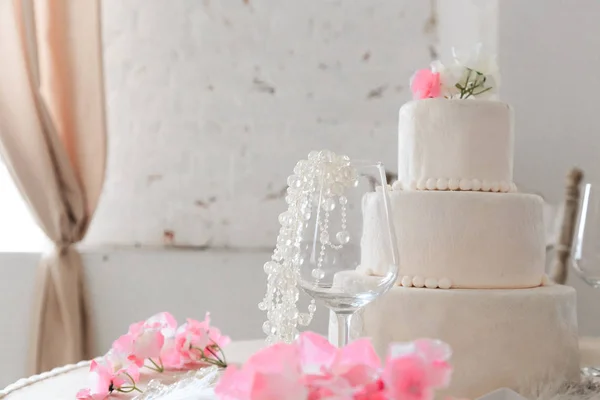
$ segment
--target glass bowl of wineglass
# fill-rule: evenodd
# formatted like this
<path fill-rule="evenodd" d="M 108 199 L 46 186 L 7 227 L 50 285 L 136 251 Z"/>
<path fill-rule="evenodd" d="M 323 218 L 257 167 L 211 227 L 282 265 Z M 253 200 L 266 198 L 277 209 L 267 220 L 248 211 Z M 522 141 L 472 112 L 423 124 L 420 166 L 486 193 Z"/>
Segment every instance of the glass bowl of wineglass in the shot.
<path fill-rule="evenodd" d="M 600 186 L 589 183 L 585 185 L 575 231 L 571 252 L 571 265 L 576 274 L 586 283 L 596 289 L 600 288 Z M 595 378 L 600 377 L 600 366 L 590 366 L 582 368 L 582 375 Z"/>
<path fill-rule="evenodd" d="M 314 176 L 316 183 L 305 214 L 305 226 L 299 246 L 299 256 L 302 261 L 300 265 L 298 282 L 301 289 L 314 299 L 326 306 L 336 314 L 338 323 L 338 346 L 344 346 L 349 340 L 351 318 L 356 312 L 387 291 L 395 284 L 398 273 L 398 253 L 388 192 L 385 169 L 382 163 L 369 161 L 351 161 L 346 158 L 329 160 L 329 155 L 325 154 L 325 161 L 317 167 Z M 363 204 L 367 201 L 375 205 L 381 225 L 376 241 L 381 255 L 381 263 L 376 266 L 365 266 L 361 261 L 361 243 L 363 236 Z"/>

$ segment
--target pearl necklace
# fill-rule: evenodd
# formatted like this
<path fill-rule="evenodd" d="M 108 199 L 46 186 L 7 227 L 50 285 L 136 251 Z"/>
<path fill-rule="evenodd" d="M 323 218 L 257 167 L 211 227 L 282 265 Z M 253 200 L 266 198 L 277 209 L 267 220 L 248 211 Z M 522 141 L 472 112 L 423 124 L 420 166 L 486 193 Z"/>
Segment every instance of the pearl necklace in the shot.
<path fill-rule="evenodd" d="M 300 160 L 296 165 L 291 176 L 287 178 L 288 187 L 285 199 L 289 209 L 279 215 L 280 229 L 276 246 L 270 261 L 264 263 L 264 270 L 268 277 L 266 294 L 258 306 L 260 310 L 267 312 L 267 318 L 262 327 L 267 336 L 266 343 L 270 344 L 283 341 L 289 343 L 295 340 L 299 332 L 297 326 L 308 326 L 312 320 L 316 309 L 315 299 L 311 299 L 307 312 L 299 312 L 297 305 L 299 294 L 298 284 L 300 273 L 300 266 L 305 262 L 300 249 L 303 234 L 312 216 L 313 207 L 319 209 L 324 215 L 318 219 L 318 227 L 320 250 L 316 259 L 316 266 L 310 273 L 316 284 L 326 275 L 322 268 L 327 248 L 338 250 L 350 241 L 350 236 L 347 230 L 346 209 L 347 199 L 344 195 L 345 188 L 354 187 L 358 184 L 356 169 L 351 166 L 349 157 L 337 155 L 330 151 L 324 150 L 319 152 L 313 151 L 308 156 L 308 160 Z M 335 235 L 337 244 L 330 242 L 329 223 L 331 214 L 339 204 L 341 228 Z"/>

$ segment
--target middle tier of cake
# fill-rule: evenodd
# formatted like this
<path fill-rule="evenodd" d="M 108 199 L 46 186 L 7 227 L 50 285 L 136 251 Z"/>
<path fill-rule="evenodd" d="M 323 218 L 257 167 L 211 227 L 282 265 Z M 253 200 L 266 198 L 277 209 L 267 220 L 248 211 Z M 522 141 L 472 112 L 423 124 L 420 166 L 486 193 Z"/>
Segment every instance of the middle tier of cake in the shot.
<path fill-rule="evenodd" d="M 540 286 L 544 277 L 545 263 L 545 236 L 543 218 L 543 201 L 539 196 L 530 194 L 508 193 L 400 191 L 390 191 L 390 200 L 398 247 L 400 262 L 398 283 L 404 286 L 455 288 L 523 288 Z M 389 253 L 380 237 L 383 227 L 381 197 L 374 194 L 365 195 L 363 202 L 364 229 L 361 244 L 361 265 L 358 270 L 364 273 L 378 275 L 389 261 Z"/>

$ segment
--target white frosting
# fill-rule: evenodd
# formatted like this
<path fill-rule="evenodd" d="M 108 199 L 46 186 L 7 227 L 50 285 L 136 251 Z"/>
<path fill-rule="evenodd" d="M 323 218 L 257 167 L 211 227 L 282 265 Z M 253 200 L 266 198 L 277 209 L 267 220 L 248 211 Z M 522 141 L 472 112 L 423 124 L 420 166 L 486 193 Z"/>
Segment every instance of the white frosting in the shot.
<path fill-rule="evenodd" d="M 438 185 L 440 179 L 445 179 L 450 190 L 478 190 L 473 188 L 475 179 L 481 182 L 481 190 L 487 190 L 508 192 L 511 188 L 513 175 L 513 112 L 507 104 L 495 101 L 483 100 L 469 100 L 427 99 L 410 102 L 401 107 L 399 114 L 399 156 L 398 179 L 406 189 L 413 187 L 419 190 L 431 190 L 426 183 L 436 181 L 436 189 L 440 190 L 446 184 Z"/>
<path fill-rule="evenodd" d="M 361 336 L 371 337 L 379 354 L 384 354 L 389 343 L 410 341 L 419 338 L 436 338 L 449 343 L 453 351 L 451 360 L 454 370 L 450 387 L 440 398 L 450 395 L 455 397 L 473 399 L 500 387 L 524 389 L 526 385 L 536 385 L 551 379 L 554 384 L 565 378 L 577 380 L 579 375 L 579 361 L 575 289 L 560 285 L 526 289 L 482 290 L 436 290 L 396 287 L 366 307 L 362 313 L 354 318 L 351 331 L 354 338 Z M 335 344 L 336 323 L 333 317 L 330 323 L 330 338 Z M 345 279 L 344 275 L 359 275 L 354 272 L 345 272 L 337 279 Z"/>
<path fill-rule="evenodd" d="M 463 288 L 514 288 L 533 287 L 541 285 L 545 266 L 545 249 L 542 199 L 537 195 L 512 193 L 499 195 L 491 193 L 469 192 L 392 191 L 389 196 L 393 215 L 400 259 L 399 276 L 413 276 L 413 286 L 424 287 L 426 278 L 448 278 L 452 283 L 452 287 Z M 388 263 L 389 253 L 382 244 L 381 233 L 382 229 L 381 208 L 376 203 L 380 197 L 367 194 L 363 201 L 364 230 L 361 245 L 361 271 L 371 270 L 375 274 L 381 274 Z"/>

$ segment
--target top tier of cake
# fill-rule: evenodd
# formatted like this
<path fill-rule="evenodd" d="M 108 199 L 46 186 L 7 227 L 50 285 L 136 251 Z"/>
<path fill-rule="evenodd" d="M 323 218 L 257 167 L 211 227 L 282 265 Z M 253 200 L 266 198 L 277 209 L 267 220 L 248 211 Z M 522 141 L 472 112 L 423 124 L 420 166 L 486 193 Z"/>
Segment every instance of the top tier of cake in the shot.
<path fill-rule="evenodd" d="M 398 183 L 406 190 L 455 190 L 504 192 L 517 191 L 513 181 L 513 150 L 514 144 L 513 111 L 508 104 L 496 101 L 482 100 L 457 100 L 437 98 L 412 101 L 401 107 L 399 114 L 399 154 Z"/>

